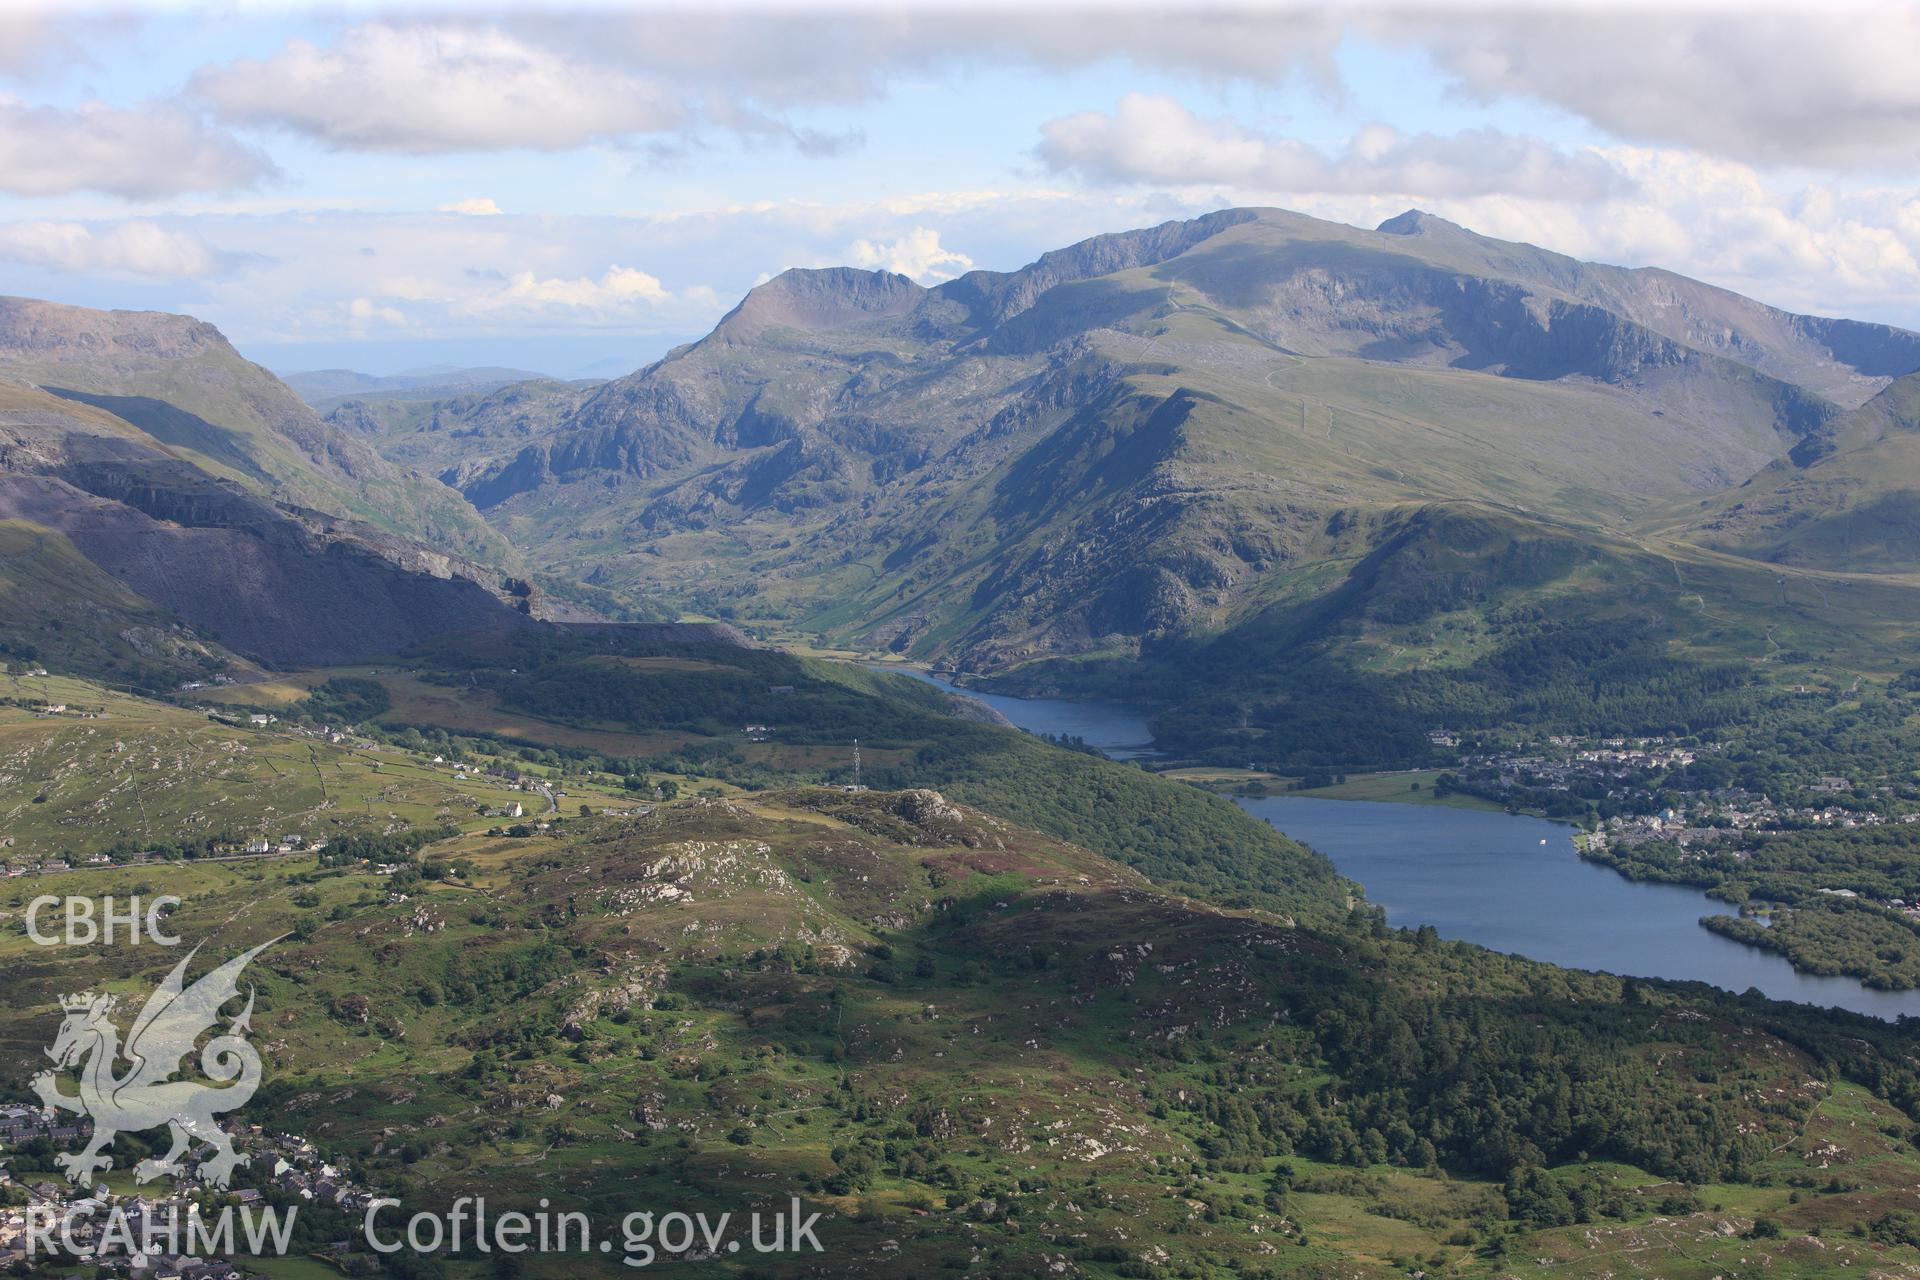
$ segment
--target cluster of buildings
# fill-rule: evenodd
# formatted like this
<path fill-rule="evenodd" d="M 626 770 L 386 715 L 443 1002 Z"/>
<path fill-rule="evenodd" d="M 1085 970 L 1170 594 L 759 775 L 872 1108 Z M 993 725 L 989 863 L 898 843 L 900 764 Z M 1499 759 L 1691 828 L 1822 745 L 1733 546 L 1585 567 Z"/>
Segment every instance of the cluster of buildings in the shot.
<path fill-rule="evenodd" d="M 1746 834 L 1820 828 L 1853 829 L 1877 826 L 1893 822 L 1920 822 L 1920 812 L 1896 818 L 1846 808 L 1776 805 L 1765 797 L 1734 789 L 1696 793 L 1685 807 L 1664 809 L 1654 814 L 1613 817 L 1606 820 L 1599 834 L 1604 841 L 1627 846 L 1655 840 L 1670 841 L 1684 848 Z"/>
<path fill-rule="evenodd" d="M 1810 794 L 1835 796 L 1835 803 L 1785 804 L 1737 787 L 1685 791 L 1685 807 L 1666 808 L 1674 793 L 1670 774 L 1687 768 L 1718 748 L 1714 745 L 1695 746 L 1660 737 L 1582 741 L 1565 735 L 1547 738 L 1548 751 L 1480 752 L 1461 755 L 1456 774 L 1464 781 L 1491 790 L 1525 789 L 1570 792 L 1587 798 L 1601 796 L 1634 816 L 1610 820 L 1607 826 L 1617 840 L 1680 839 L 1680 843 L 1713 839 L 1728 832 L 1869 826 L 1888 821 L 1920 821 L 1920 812 L 1888 817 L 1864 805 L 1846 803 L 1856 790 L 1853 778 L 1822 774 L 1803 789 Z M 1428 738 L 1438 743 L 1447 731 L 1435 730 Z"/>
<path fill-rule="evenodd" d="M 0 1104 L 0 1149 L 11 1149 L 42 1138 L 57 1146 L 73 1143 L 85 1135 L 88 1126 L 49 1118 L 38 1106 L 27 1104 Z M 0 1166 L 0 1185 L 5 1183 L 4 1167 Z"/>
<path fill-rule="evenodd" d="M 244 847 L 243 852 L 250 855 L 288 854 L 298 852 L 316 852 L 326 848 L 328 842 L 324 840 L 309 842 L 300 833 L 288 833 L 276 841 L 263 837 L 248 842 Z"/>
<path fill-rule="evenodd" d="M 112 855 L 100 851 L 83 857 L 68 855 L 49 857 L 19 857 L 0 861 L 0 876 L 11 877 L 64 872 L 79 869 L 142 865 L 161 858 L 156 852 L 135 850 Z M 308 842 L 299 834 L 288 834 L 276 840 L 263 837 L 250 840 L 243 845 L 217 846 L 212 860 L 225 861 L 251 857 L 271 857 L 300 852 L 314 852 L 324 849 L 328 843 L 324 840 Z"/>
<path fill-rule="evenodd" d="M 76 863 L 66 857 L 35 858 L 31 857 L 14 857 L 0 864 L 0 871 L 8 877 L 65 872 L 74 869 Z M 104 854 L 96 854 L 78 862 L 82 866 L 110 865 L 112 860 Z"/>
<path fill-rule="evenodd" d="M 183 1158 L 183 1173 L 153 1189 L 120 1196 L 105 1186 L 79 1187 L 54 1174 L 14 1173 L 0 1164 L 0 1189 L 21 1188 L 27 1203 L 0 1210 L 0 1271 L 46 1259 L 28 1236 L 34 1223 L 60 1222 L 63 1228 L 55 1238 L 79 1255 L 61 1258 L 63 1270 L 80 1261 L 91 1265 L 94 1274 L 136 1280 L 257 1280 L 226 1256 L 200 1257 L 186 1251 L 196 1238 L 184 1224 L 213 1211 L 194 1173 L 201 1159 L 214 1153 L 212 1146 L 204 1144 Z M 306 1139 L 253 1126 L 229 1125 L 229 1132 L 252 1159 L 246 1171 L 260 1183 L 223 1193 L 225 1202 L 241 1211 L 268 1210 L 267 1191 L 278 1191 L 280 1201 L 321 1204 L 355 1215 L 365 1212 L 375 1193 L 353 1182 L 345 1171 L 327 1162 Z M 91 1125 L 49 1122 L 37 1106 L 0 1105 L 0 1139 L 10 1149 L 43 1137 L 62 1150 L 79 1146 Z"/>
<path fill-rule="evenodd" d="M 1457 774 L 1466 790 L 1497 796 L 1521 793 L 1524 803 L 1536 803 L 1540 791 L 1561 791 L 1599 803 L 1606 816 L 1588 841 L 1591 851 L 1665 841 L 1697 854 L 1726 852 L 1743 861 L 1752 836 L 1818 829 L 1846 830 L 1920 821 L 1920 812 L 1900 812 L 1895 793 L 1883 787 L 1871 803 L 1858 801 L 1853 778 L 1823 774 L 1800 789 L 1799 803 L 1789 803 L 1737 786 L 1695 789 L 1676 788 L 1673 776 L 1716 748 L 1690 745 L 1662 738 L 1580 740 L 1559 736 L 1547 739 L 1551 750 L 1463 755 Z M 1896 909 L 1907 909 L 1905 903 L 1888 903 Z"/>
<path fill-rule="evenodd" d="M 268 1180 L 274 1188 L 302 1201 L 330 1206 L 352 1213 L 364 1212 L 374 1197 L 374 1193 L 352 1181 L 344 1170 L 326 1162 L 310 1141 L 296 1135 L 268 1132 L 256 1125 L 246 1129 L 245 1140 L 249 1151 L 255 1153 L 255 1164 L 266 1159 Z"/>
<path fill-rule="evenodd" d="M 1569 737 L 1556 735 L 1547 740 L 1554 753 L 1478 753 L 1461 756 L 1459 769 L 1463 776 L 1499 783 L 1504 786 L 1526 786 L 1566 790 L 1583 783 L 1609 783 L 1629 780 L 1648 773 L 1684 768 L 1699 758 L 1699 748 L 1682 746 L 1663 738 L 1608 738 L 1586 746 Z M 1435 733 L 1454 738 L 1443 730 L 1428 734 L 1430 741 L 1443 745 Z"/>

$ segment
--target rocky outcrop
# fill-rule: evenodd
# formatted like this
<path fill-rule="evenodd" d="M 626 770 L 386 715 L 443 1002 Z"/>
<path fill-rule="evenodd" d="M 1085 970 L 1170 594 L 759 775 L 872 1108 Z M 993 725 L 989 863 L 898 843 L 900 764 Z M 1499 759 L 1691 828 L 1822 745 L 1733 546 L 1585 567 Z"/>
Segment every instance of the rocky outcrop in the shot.
<path fill-rule="evenodd" d="M 740 304 L 716 325 L 715 336 L 724 341 L 750 341 L 765 329 L 787 327 L 813 332 L 834 330 L 877 319 L 896 318 L 909 314 L 920 305 L 928 291 L 909 278 L 896 273 L 840 267 L 824 269 L 791 269 L 750 291 Z"/>
<path fill-rule="evenodd" d="M 377 437 L 384 433 L 385 422 L 375 405 L 363 400 L 349 399 L 336 404 L 326 414 L 325 419 L 329 424 L 356 435 L 370 437 Z"/>
<path fill-rule="evenodd" d="M 67 363 L 78 362 L 113 364 L 130 358 L 176 360 L 209 354 L 238 356 L 216 327 L 189 317 L 164 312 L 102 311 L 22 297 L 0 297 L 0 349 Z"/>

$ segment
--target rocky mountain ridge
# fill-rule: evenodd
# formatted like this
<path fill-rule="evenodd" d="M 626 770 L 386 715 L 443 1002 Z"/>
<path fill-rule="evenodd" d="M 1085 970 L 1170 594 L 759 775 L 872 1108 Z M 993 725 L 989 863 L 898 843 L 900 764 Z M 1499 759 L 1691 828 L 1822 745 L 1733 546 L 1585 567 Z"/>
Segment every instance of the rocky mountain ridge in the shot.
<path fill-rule="evenodd" d="M 1369 232 L 1277 210 L 1246 209 L 1091 239 L 1008 273 L 979 271 L 928 289 L 902 276 L 842 268 L 788 271 L 752 291 L 708 336 L 518 432 L 435 446 L 441 472 L 535 559 L 615 591 L 671 598 L 685 607 L 995 667 L 1040 655 L 1113 650 L 1224 625 L 1289 590 L 1288 576 L 1339 560 L 1384 510 L 1432 502 L 1487 501 L 1526 514 L 1621 532 L 1675 503 L 1733 487 L 1786 455 L 1920 362 L 1920 336 L 1887 327 L 1791 315 L 1668 272 L 1609 267 L 1487 238 L 1413 211 Z"/>

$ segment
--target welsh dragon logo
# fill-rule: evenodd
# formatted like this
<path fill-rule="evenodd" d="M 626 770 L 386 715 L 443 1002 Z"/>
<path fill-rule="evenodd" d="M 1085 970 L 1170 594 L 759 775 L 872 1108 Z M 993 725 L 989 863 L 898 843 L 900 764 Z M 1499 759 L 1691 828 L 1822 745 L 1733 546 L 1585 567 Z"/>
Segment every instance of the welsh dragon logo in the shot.
<path fill-rule="evenodd" d="M 118 1134 L 169 1127 L 173 1146 L 162 1157 L 143 1160 L 134 1169 L 139 1183 L 182 1173 L 181 1158 L 196 1141 L 211 1144 L 215 1153 L 198 1166 L 200 1181 L 223 1190 L 246 1157 L 236 1153 L 214 1117 L 240 1109 L 256 1092 L 262 1077 L 261 1058 L 245 1038 L 255 1000 L 250 987 L 245 1008 L 200 1049 L 200 1069 L 214 1084 L 172 1079 L 201 1037 L 219 1021 L 221 1008 L 239 995 L 239 974 L 276 938 L 237 957 L 187 986 L 183 978 L 199 947 L 179 962 L 144 1004 L 123 1047 L 112 1016 L 117 997 L 85 993 L 61 998 L 65 1018 L 47 1054 L 57 1066 L 34 1077 L 32 1084 L 49 1116 L 62 1109 L 91 1118 L 93 1139 L 83 1151 L 55 1157 L 70 1181 L 80 1185 L 113 1164 L 109 1150 Z M 78 1095 L 62 1094 L 58 1083 L 68 1070 L 78 1070 Z"/>

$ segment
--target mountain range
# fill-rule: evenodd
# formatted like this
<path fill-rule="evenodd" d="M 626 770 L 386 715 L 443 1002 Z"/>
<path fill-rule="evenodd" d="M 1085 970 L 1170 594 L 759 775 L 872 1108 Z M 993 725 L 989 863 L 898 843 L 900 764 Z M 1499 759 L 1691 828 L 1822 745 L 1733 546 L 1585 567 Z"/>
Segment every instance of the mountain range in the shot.
<path fill-rule="evenodd" d="M 632 1224 L 638 1207 L 819 1210 L 831 1258 L 660 1258 L 737 1275 L 1345 1275 L 1890 1274 L 1913 1263 L 1918 1026 L 1669 980 L 1563 969 L 1393 924 L 1337 866 L 1221 792 L 1364 791 L 1570 817 L 1639 872 L 1770 913 L 1732 925 L 1829 974 L 1912 974 L 1913 697 L 1920 694 L 1920 334 L 1787 313 L 1667 272 L 1590 265 L 1409 212 L 1370 232 L 1275 210 L 1234 210 L 1072 245 L 1012 273 L 976 272 L 931 288 L 886 271 L 792 270 L 754 289 L 707 336 L 607 384 L 532 379 L 375 385 L 334 371 L 297 394 L 196 319 L 0 298 L 0 859 L 18 916 L 43 885 L 175 899 L 170 928 L 223 949 L 268 943 L 241 1026 L 272 1065 L 247 1123 L 360 1185 L 425 1210 L 471 1194 Z M 45 947 L 7 931 L 0 1040 L 5 1099 L 27 1099 L 63 993 L 145 988 L 179 960 L 144 947 Z M 898 653 L 1005 690 L 1105 694 L 1147 709 L 1159 757 L 1126 762 L 1012 729 L 978 702 L 824 649 Z M 309 1185 L 298 1257 L 259 1262 L 273 1277 L 384 1266 L 351 1246 L 360 1222 Z M 402 1275 L 547 1275 L 595 1264 L 466 1255 L 390 1265 Z M 1636 735 L 1661 735 L 1661 763 L 1546 781 L 1546 755 L 1653 759 Z M 259 1147 L 236 1192 L 291 1206 L 303 1189 Z M 58 1180 L 54 1134 L 9 1146 L 16 1181 Z M 1760 810 L 1782 820 L 1758 855 L 1721 837 Z M 1620 814 L 1676 838 L 1610 845 Z M 1675 811 L 1725 824 L 1685 848 Z"/>
<path fill-rule="evenodd" d="M 390 375 L 374 375 L 346 369 L 327 369 L 284 374 L 281 381 L 318 411 L 325 412 L 347 401 L 369 402 L 449 398 L 456 395 L 489 391 L 511 384 L 543 378 L 547 375 L 527 370 L 493 366 L 473 367 L 437 365 Z"/>
<path fill-rule="evenodd" d="M 367 527 L 387 564 L 490 585 L 530 579 L 612 616 L 722 617 L 766 636 L 883 649 L 1030 689 L 1121 682 L 1152 702 L 1172 699 L 1153 663 L 1212 643 L 1287 657 L 1338 650 L 1351 670 L 1464 668 L 1511 646 L 1488 621 L 1523 605 L 1566 619 L 1630 619 L 1658 646 L 1753 661 L 1799 651 L 1894 663 L 1917 617 L 1915 412 L 1920 335 L 1885 325 L 1791 314 L 1664 270 L 1607 267 L 1484 236 L 1413 210 L 1368 231 L 1273 209 L 1237 209 L 1081 242 L 1010 273 L 976 271 L 931 289 L 887 271 L 791 270 L 754 289 L 702 339 L 606 384 L 529 379 L 488 386 L 511 369 L 422 373 L 412 387 L 336 373 L 309 377 L 325 419 L 198 322 L 11 302 L 0 315 L 0 367 L 89 459 L 111 445 L 260 502 L 322 540 Z M 256 638 L 240 648 L 266 661 L 310 660 L 313 653 Z M 175 611 L 184 596 L 110 569 L 121 584 Z M 429 617 L 372 633 L 385 641 L 466 619 Z M 104 465 L 70 456 L 47 466 L 70 484 Z M 126 482 L 95 480 L 91 500 L 126 502 Z"/>
<path fill-rule="evenodd" d="M 1363 611 L 1381 603 L 1351 575 L 1380 557 L 1454 557 L 1455 575 L 1501 582 L 1509 547 L 1567 546 L 1646 586 L 1728 578 L 1726 592 L 1780 606 L 1766 623 L 1824 650 L 1864 612 L 1874 652 L 1901 648 L 1914 560 L 1909 504 L 1920 477 L 1904 448 L 1920 335 L 1888 326 L 1790 314 L 1666 271 L 1597 266 L 1409 212 L 1368 231 L 1279 211 L 1244 209 L 1086 241 L 1011 273 L 975 272 L 930 289 L 899 275 L 844 269 L 790 271 L 755 289 L 703 339 L 599 389 L 529 384 L 441 405 L 432 426 L 388 435 L 379 446 L 455 486 L 531 559 L 619 594 L 989 674 L 1061 657 L 1136 658 L 1160 645 L 1273 624 L 1308 602 Z M 1800 573 L 1865 569 L 1881 576 L 1842 588 L 1867 598 L 1840 628 Z M 1749 657 L 1768 653 L 1761 626 L 1724 640 Z"/>

